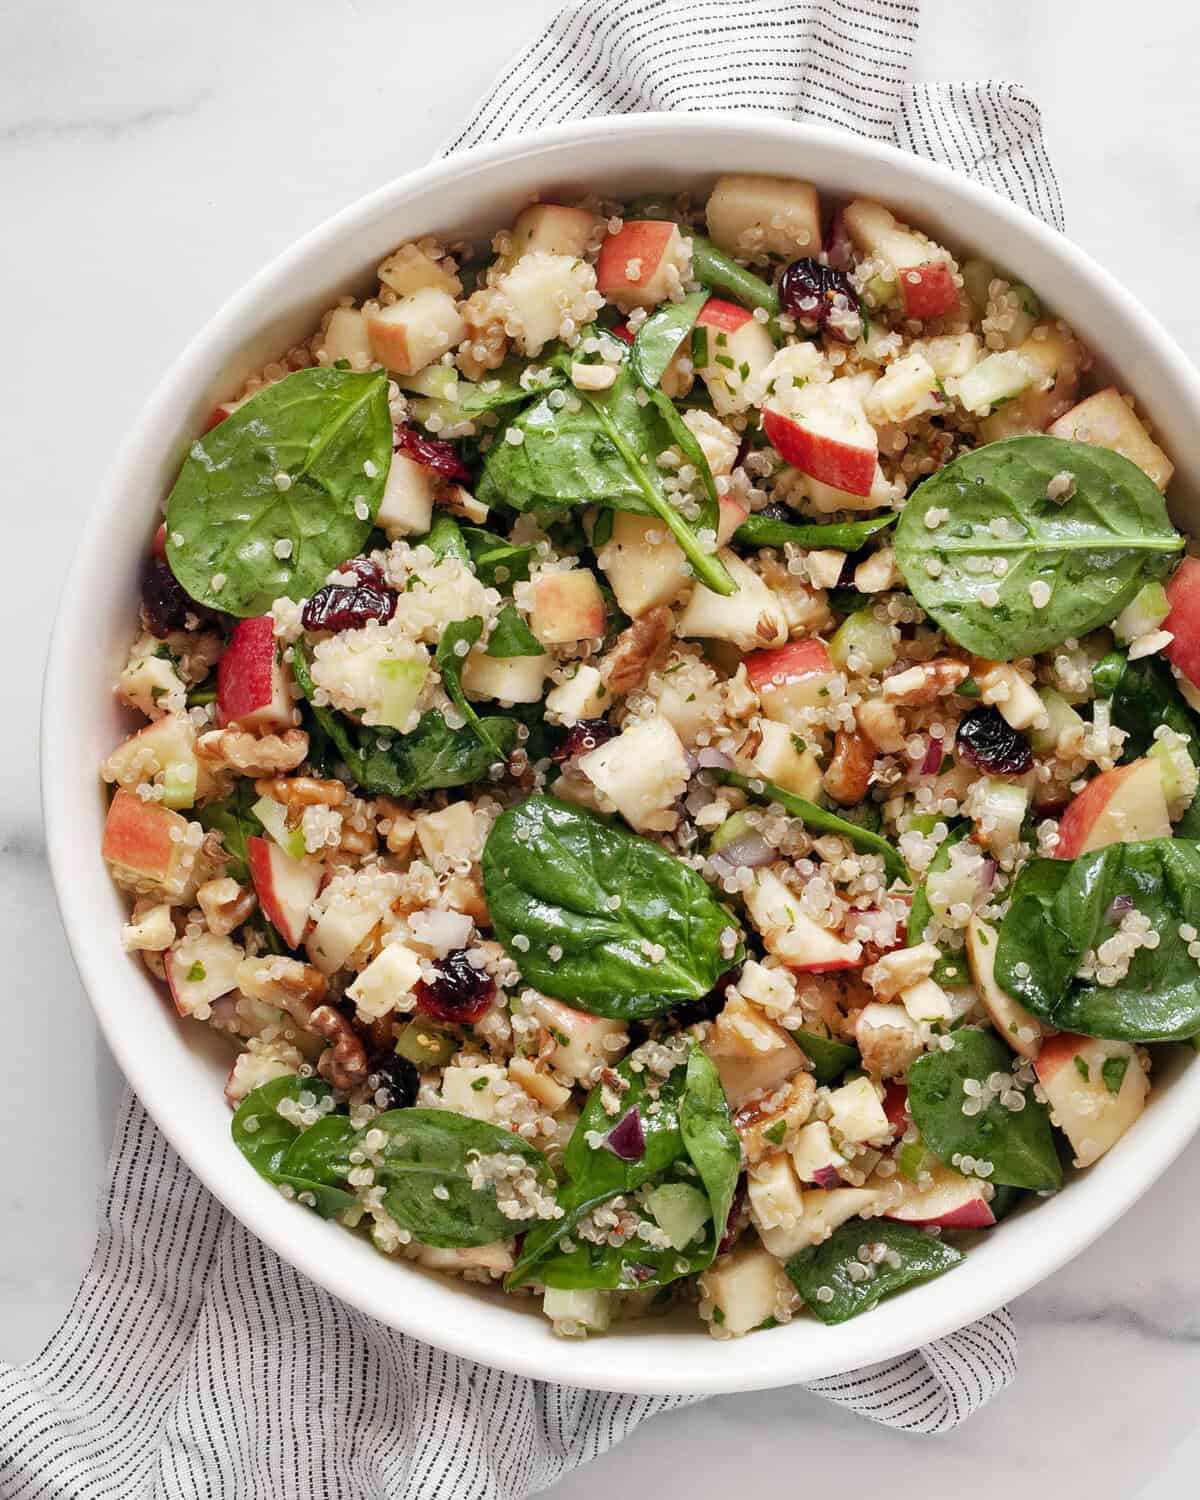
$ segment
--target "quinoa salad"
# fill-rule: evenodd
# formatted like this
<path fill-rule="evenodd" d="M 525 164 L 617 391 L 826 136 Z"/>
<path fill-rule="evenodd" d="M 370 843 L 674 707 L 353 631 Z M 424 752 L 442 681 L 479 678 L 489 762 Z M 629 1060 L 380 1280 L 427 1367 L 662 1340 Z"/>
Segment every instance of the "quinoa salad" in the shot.
<path fill-rule="evenodd" d="M 684 1304 L 720 1339 L 810 1316 L 835 1324 L 953 1268 L 1021 1202 L 1051 1194 L 1113 1147 L 1146 1107 L 1158 1045 L 1200 1034 L 1200 569 L 1165 507 L 1173 466 L 1130 396 L 1092 376 L 1089 350 L 1005 268 L 961 257 L 876 201 L 826 202 L 804 181 L 731 174 L 705 195 L 531 203 L 486 245 L 422 237 L 388 254 L 365 301 L 342 297 L 310 336 L 219 404 L 186 455 L 145 560 L 139 626 L 115 693 L 141 722 L 100 767 L 109 800 L 102 854 L 132 906 L 121 937 L 185 1016 L 228 1038 L 233 1139 L 248 1166 L 295 1204 L 367 1237 L 381 1253 L 504 1289 L 575 1337 Z"/>

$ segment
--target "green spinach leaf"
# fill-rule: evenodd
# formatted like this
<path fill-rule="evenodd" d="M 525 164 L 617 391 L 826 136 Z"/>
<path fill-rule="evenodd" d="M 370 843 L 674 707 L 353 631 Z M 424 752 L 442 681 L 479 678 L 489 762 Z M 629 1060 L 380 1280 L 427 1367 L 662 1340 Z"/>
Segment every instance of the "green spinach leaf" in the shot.
<path fill-rule="evenodd" d="M 876 1219 L 868 1221 L 853 1220 L 836 1229 L 822 1244 L 800 1251 L 786 1263 L 786 1272 L 811 1311 L 823 1324 L 840 1324 L 876 1306 L 884 1298 L 910 1285 L 930 1280 L 957 1266 L 964 1258 L 963 1252 L 941 1239 L 933 1237 L 912 1226 Z M 899 1258 L 898 1266 L 886 1260 L 871 1263 L 871 1275 L 863 1280 L 858 1250 L 881 1244 Z"/>
<path fill-rule="evenodd" d="M 658 388 L 665 372 L 678 349 L 689 336 L 710 294 L 702 290 L 687 295 L 682 301 L 664 304 L 645 321 L 637 332 L 630 357 L 634 374 L 647 389 Z"/>
<path fill-rule="evenodd" d="M 1001 924 L 995 972 L 999 985 L 1034 1014 L 1058 1028 L 1101 1038 L 1143 1042 L 1187 1039 L 1200 1030 L 1200 969 L 1179 932 L 1180 925 L 1200 927 L 1200 843 L 1174 838 L 1138 843 L 1116 843 L 1070 860 L 1034 860 L 1024 867 L 1013 886 L 1009 909 Z M 1149 918 L 1159 945 L 1136 950 L 1125 976 L 1109 987 L 1077 976 L 1081 965 L 1116 930 L 1129 903 Z"/>
<path fill-rule="evenodd" d="M 487 587 L 494 587 L 504 592 L 510 592 L 515 583 L 527 581 L 532 560 L 536 552 L 536 546 L 514 544 L 491 532 L 479 527 L 466 527 L 463 533 L 477 577 Z"/>
<path fill-rule="evenodd" d="M 245 883 L 250 879 L 248 863 L 248 841 L 250 837 L 262 836 L 265 830 L 252 809 L 257 799 L 253 781 L 247 778 L 238 778 L 229 797 L 217 802 L 207 804 L 195 811 L 196 820 L 207 830 L 214 830 L 221 833 L 225 850 L 230 857 L 225 872 L 239 882 Z"/>
<path fill-rule="evenodd" d="M 533 634 L 523 616 L 510 604 L 502 608 L 491 631 L 485 654 L 495 658 L 527 657 L 545 655 L 545 650 Z"/>
<path fill-rule="evenodd" d="M 499 1208 L 494 1184 L 484 1179 L 478 1187 L 480 1159 L 502 1155 L 532 1167 L 545 1190 L 553 1190 L 554 1177 L 543 1154 L 522 1138 L 490 1123 L 438 1109 L 404 1108 L 377 1115 L 360 1133 L 359 1145 L 368 1132 L 381 1131 L 386 1138 L 375 1165 L 376 1183 L 384 1188 L 384 1204 L 392 1218 L 421 1242 L 440 1248 L 472 1247 L 510 1238 L 533 1220 L 531 1215 L 510 1217 Z"/>
<path fill-rule="evenodd" d="M 462 674 L 470 649 L 478 643 L 483 631 L 483 619 L 475 616 L 464 620 L 450 622 L 443 630 L 435 655 L 435 664 L 441 674 L 443 685 L 456 709 L 465 718 L 470 729 L 491 752 L 496 760 L 506 760 L 508 752 L 503 741 L 505 737 L 495 734 L 489 720 L 481 718 L 465 695 L 461 682 Z M 466 649 L 460 651 L 459 647 L 465 644 Z"/>
<path fill-rule="evenodd" d="M 823 524 L 805 524 L 779 520 L 759 514 L 749 515 L 734 534 L 734 541 L 746 546 L 768 546 L 781 547 L 790 543 L 806 548 L 832 548 L 850 553 L 857 551 L 873 536 L 898 520 L 897 513 L 890 512 L 861 521 Z"/>
<path fill-rule="evenodd" d="M 983 657 L 1005 660 L 1034 654 L 1110 622 L 1150 579 L 1162 576 L 1182 547 L 1184 539 L 1171 525 L 1161 493 L 1139 468 L 1121 455 L 1099 447 L 1036 434 L 993 442 L 960 457 L 924 481 L 905 508 L 894 535 L 898 565 L 916 601 L 961 647 Z M 1047 498 L 1049 481 L 1065 471 L 1074 477 L 1074 493 L 1062 502 Z M 1038 583 L 1051 590 L 1048 603 L 1036 605 L 1031 591 Z M 945 511 L 945 518 L 930 527 L 926 518 Z M 1004 522 L 1002 537 L 991 530 Z"/>
<path fill-rule="evenodd" d="M 425 537 L 419 539 L 419 543 L 429 547 L 439 562 L 452 559 L 468 566 L 472 560 L 463 532 L 455 518 L 443 511 L 436 515 L 429 531 Z"/>
<path fill-rule="evenodd" d="M 682 1002 L 705 995 L 738 959 L 721 955 L 721 934 L 734 924 L 699 874 L 649 840 L 625 831 L 591 812 L 544 796 L 534 796 L 502 813 L 488 837 L 482 860 L 484 888 L 495 934 L 531 985 L 592 1014 L 627 1020 L 664 1014 Z M 528 940 L 527 948 L 514 945 L 518 935 Z"/>
<path fill-rule="evenodd" d="M 167 554 L 173 573 L 191 597 L 204 605 L 241 617 L 266 614 L 276 597 L 304 598 L 322 585 L 327 573 L 362 550 L 379 507 L 391 461 L 393 438 L 385 372 L 356 373 L 334 368 L 300 370 L 265 388 L 193 444 L 169 498 L 167 508 Z M 279 556 L 279 543 L 287 544 L 287 556 Z"/>
<path fill-rule="evenodd" d="M 729 1107 L 715 1065 L 697 1045 L 689 1053 L 684 1091 L 679 1110 L 679 1124 L 683 1144 L 689 1158 L 699 1173 L 710 1203 L 717 1240 L 724 1236 L 741 1168 L 741 1149 L 739 1137 L 732 1123 Z"/>
<path fill-rule="evenodd" d="M 352 1205 L 354 1194 L 337 1186 L 348 1170 L 345 1129 L 349 1122 L 343 1117 L 326 1116 L 304 1131 L 278 1112 L 280 1104 L 316 1103 L 330 1096 L 331 1087 L 320 1079 L 303 1079 L 296 1075 L 286 1075 L 253 1089 L 240 1104 L 231 1121 L 231 1136 L 239 1151 L 261 1176 L 275 1185 L 291 1187 L 296 1193 L 311 1194 L 316 1208 L 324 1217 L 332 1217 Z M 314 1131 L 320 1131 L 319 1138 L 304 1149 L 299 1146 Z"/>
<path fill-rule="evenodd" d="M 826 1085 L 841 1077 L 847 1070 L 861 1066 L 861 1057 L 857 1048 L 834 1038 L 803 1030 L 796 1030 L 789 1033 L 813 1064 L 813 1075 L 818 1085 Z"/>
<path fill-rule="evenodd" d="M 983 1086 L 993 1073 L 1011 1074 L 1013 1054 L 993 1032 L 965 1026 L 951 1033 L 952 1048 L 923 1054 L 911 1066 L 908 1076 L 909 1111 L 925 1145 L 947 1165 L 957 1153 L 992 1163 L 990 1182 L 1041 1191 L 1058 1189 L 1062 1183 L 1062 1170 L 1052 1136 L 1047 1108 L 1027 1089 L 1024 1108 L 1012 1112 L 994 1096 L 977 1114 L 967 1115 L 963 1108 L 968 1099 L 963 1082 L 973 1081 Z"/>
<path fill-rule="evenodd" d="M 907 882 L 911 877 L 898 850 L 882 836 L 823 808 L 762 778 L 752 778 L 734 771 L 716 769 L 712 774 L 724 784 L 735 786 L 761 801 L 777 804 L 792 816 L 801 819 L 807 827 L 815 831 L 840 835 L 862 852 L 881 856 L 889 877 Z"/>

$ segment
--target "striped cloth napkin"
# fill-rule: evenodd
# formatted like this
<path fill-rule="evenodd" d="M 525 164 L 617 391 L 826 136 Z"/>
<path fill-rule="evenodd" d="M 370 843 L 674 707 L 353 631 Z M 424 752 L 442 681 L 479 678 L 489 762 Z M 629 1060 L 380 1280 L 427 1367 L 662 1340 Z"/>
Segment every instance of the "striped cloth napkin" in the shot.
<path fill-rule="evenodd" d="M 645 1419 L 692 1398 L 629 1396 L 558 1386 L 498 1372 L 423 1345 L 346 1307 L 277 1258 L 225 1212 L 181 1163 L 135 1099 L 127 1095 L 113 1146 L 95 1255 L 69 1313 L 43 1352 L 25 1366 L 0 1368 L 0 1492 L 6 1500 L 189 1500 L 218 1495 L 227 1500 L 521 1500 L 609 1448 Z M 907 84 L 920 7 L 905 0 L 576 0 L 510 65 L 448 149 L 452 151 L 545 125 L 596 114 L 665 109 L 752 109 L 839 126 L 942 162 L 994 188 L 1061 228 L 1061 203 L 1034 104 L 1012 83 Z M 964 1420 L 1015 1377 L 1016 1349 L 1012 1321 L 1004 1310 L 920 1350 L 849 1375 L 816 1381 L 808 1390 L 874 1421 L 910 1432 L 941 1433 Z"/>

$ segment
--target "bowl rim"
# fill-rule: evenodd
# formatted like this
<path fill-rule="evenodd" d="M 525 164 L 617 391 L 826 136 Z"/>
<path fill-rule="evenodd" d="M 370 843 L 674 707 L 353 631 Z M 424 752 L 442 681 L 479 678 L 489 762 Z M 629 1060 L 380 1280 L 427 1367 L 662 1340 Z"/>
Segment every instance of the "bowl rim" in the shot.
<path fill-rule="evenodd" d="M 628 137 L 691 138 L 713 132 L 744 141 L 750 162 L 756 140 L 774 139 L 894 171 L 897 198 L 928 186 L 947 201 L 973 204 L 998 227 L 1011 230 L 1018 243 L 1015 261 L 1030 242 L 1084 281 L 1088 297 L 1130 308 L 1162 376 L 1172 379 L 1191 420 L 1200 420 L 1200 375 L 1159 322 L 1086 253 L 1024 209 L 945 167 L 879 142 L 828 127 L 739 112 L 660 113 L 597 117 L 547 128 L 442 158 L 371 191 L 309 230 L 256 273 L 197 332 L 161 377 L 120 444 L 77 539 L 57 609 L 47 660 L 39 741 L 40 779 L 49 865 L 67 941 L 102 1033 L 120 1068 L 180 1158 L 237 1220 L 294 1267 L 359 1311 L 455 1354 L 530 1377 L 611 1390 L 702 1395 L 783 1385 L 841 1373 L 901 1354 L 966 1326 L 1055 1271 L 1108 1228 L 1172 1162 L 1200 1125 L 1200 1066 L 1188 1069 L 1126 1139 L 1119 1172 L 1116 1150 L 1060 1198 L 1037 1206 L 1038 1232 L 1020 1252 L 1003 1257 L 993 1278 L 967 1295 L 913 1288 L 869 1317 L 828 1330 L 804 1318 L 805 1340 L 780 1329 L 749 1342 L 711 1341 L 712 1359 L 687 1342 L 688 1359 L 657 1373 L 644 1348 L 649 1334 L 607 1336 L 583 1346 L 567 1341 L 487 1339 L 483 1348 L 469 1316 L 447 1325 L 433 1299 L 386 1297 L 355 1280 L 350 1264 L 330 1271 L 326 1235 L 345 1232 L 310 1215 L 299 1230 L 293 1213 L 271 1213 L 267 1196 L 286 1206 L 251 1174 L 222 1174 L 217 1153 L 186 1138 L 173 1110 L 171 1081 L 141 1066 L 136 1034 L 114 993 L 131 985 L 107 974 L 82 897 L 84 885 L 109 878 L 103 868 L 81 877 L 77 835 L 56 789 L 73 769 L 67 684 L 85 607 L 78 585 L 125 490 L 163 447 L 170 412 L 206 375 L 206 358 L 229 327 L 256 327 L 253 314 L 266 288 L 278 285 L 291 270 L 406 198 L 482 168 L 497 169 L 574 144 L 619 144 Z M 880 1316 L 900 1303 L 913 1307 L 912 1315 Z M 934 1285 L 954 1289 L 952 1278 Z"/>

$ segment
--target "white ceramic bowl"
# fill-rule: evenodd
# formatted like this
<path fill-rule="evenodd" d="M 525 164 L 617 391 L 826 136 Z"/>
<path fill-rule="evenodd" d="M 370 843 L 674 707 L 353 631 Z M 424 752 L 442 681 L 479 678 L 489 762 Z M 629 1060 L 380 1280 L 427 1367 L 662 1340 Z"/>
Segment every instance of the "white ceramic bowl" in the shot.
<path fill-rule="evenodd" d="M 65 589 L 49 658 L 43 720 L 42 771 L 49 856 L 67 933 L 104 1034 L 125 1074 L 180 1155 L 230 1211 L 295 1267 L 365 1313 L 448 1350 L 531 1376 L 624 1391 L 709 1393 L 781 1385 L 837 1373 L 908 1350 L 991 1311 L 1063 1264 L 1123 1213 L 1174 1158 L 1200 1124 L 1200 1069 L 1182 1048 L 1159 1050 L 1153 1098 L 1142 1120 L 1099 1165 L 983 1237 L 954 1274 L 900 1295 L 860 1319 L 829 1329 L 809 1318 L 738 1341 L 714 1342 L 693 1316 L 633 1323 L 585 1343 L 556 1340 L 533 1306 L 385 1259 L 345 1230 L 285 1201 L 253 1172 L 233 1148 L 221 1085 L 229 1061 L 223 1042 L 200 1025 L 181 1024 L 143 968 L 119 946 L 125 905 L 99 858 L 103 806 L 95 767 L 128 728 L 114 706 L 110 686 L 130 644 L 142 557 L 185 449 L 214 400 L 309 330 L 337 294 L 366 289 L 378 260 L 397 242 L 433 231 L 489 232 L 506 223 L 533 193 L 602 187 L 622 196 L 663 186 L 705 188 L 720 171 L 748 170 L 811 179 L 830 195 L 879 197 L 959 252 L 982 252 L 1029 283 L 1143 402 L 1179 469 L 1171 491 L 1178 522 L 1200 521 L 1192 443 L 1200 424 L 1200 377 L 1170 338 L 1134 298 L 1077 248 L 1023 211 L 935 165 L 843 133 L 756 117 L 651 115 L 596 120 L 533 135 L 434 164 L 359 201 L 292 246 L 218 313 L 173 366 L 132 430 L 90 511 Z"/>

